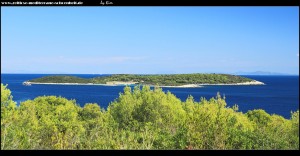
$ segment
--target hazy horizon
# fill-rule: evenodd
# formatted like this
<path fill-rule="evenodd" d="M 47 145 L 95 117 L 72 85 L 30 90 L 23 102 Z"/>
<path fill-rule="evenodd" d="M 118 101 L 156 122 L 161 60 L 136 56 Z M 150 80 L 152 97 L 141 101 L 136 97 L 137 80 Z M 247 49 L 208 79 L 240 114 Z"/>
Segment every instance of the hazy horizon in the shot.
<path fill-rule="evenodd" d="M 255 72 L 259 71 L 288 74 L 299 75 L 299 7 L 294 7 L 1 7 L 1 73 L 22 73 L 85 74 L 169 74 L 192 73 L 222 73 L 231 74 L 239 72 Z"/>
<path fill-rule="evenodd" d="M 284 76 L 299 76 L 299 74 L 295 73 L 297 74 L 280 73 L 267 72 L 262 74 L 253 74 L 257 72 L 258 71 L 254 72 L 239 72 L 231 73 L 213 72 L 203 72 L 203 74 L 225 74 L 238 75 L 255 75 L 259 76 L 260 75 L 265 75 Z M 91 75 L 95 74 L 96 75 L 102 75 L 119 74 L 135 74 L 148 75 L 147 73 L 21 73 L 23 72 L 17 73 L 19 72 L 11 73 L 1 72 L 1 74 L 59 74 L 57 75 L 66 74 L 74 74 Z M 149 75 L 168 74 L 196 74 L 200 73 L 202 74 L 201 72 L 195 72 L 193 73 L 153 73 L 149 74 Z M 243 74 L 244 73 L 246 74 Z"/>

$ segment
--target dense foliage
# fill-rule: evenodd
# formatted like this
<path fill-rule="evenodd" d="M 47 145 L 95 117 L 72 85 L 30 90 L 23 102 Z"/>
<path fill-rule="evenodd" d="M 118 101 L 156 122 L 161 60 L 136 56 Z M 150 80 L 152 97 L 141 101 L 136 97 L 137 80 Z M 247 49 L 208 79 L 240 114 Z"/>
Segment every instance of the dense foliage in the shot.
<path fill-rule="evenodd" d="M 126 82 L 130 81 L 140 83 L 138 84 L 158 85 L 162 85 L 175 86 L 189 84 L 217 84 L 219 83 L 224 84 L 239 83 L 252 81 L 252 79 L 247 78 L 239 76 L 232 75 L 226 74 L 176 74 L 154 75 L 143 75 L 123 74 L 117 74 L 113 75 L 87 79 L 71 76 L 48 76 L 31 80 L 30 82 L 53 83 L 86 83 L 105 84 L 112 81 L 122 81 Z"/>
<path fill-rule="evenodd" d="M 207 100 L 203 98 L 199 102 L 195 102 L 192 96 L 188 97 L 186 101 L 182 101 L 169 92 L 165 93 L 161 89 L 157 87 L 151 91 L 150 86 L 136 86 L 133 90 L 129 87 L 125 87 L 123 93 L 120 93 L 119 98 L 112 102 L 106 110 L 102 109 L 96 104 L 87 104 L 83 107 L 78 106 L 75 101 L 53 96 L 44 96 L 22 102 L 18 107 L 13 100 L 9 90 L 1 83 L 1 149 L 299 149 L 299 111 L 293 112 L 290 120 L 277 115 L 271 115 L 262 110 L 253 110 L 246 113 L 239 112 L 236 105 L 232 108 L 226 106 L 225 98 L 222 98 L 219 94 L 214 98 Z"/>
<path fill-rule="evenodd" d="M 68 76 L 62 75 L 60 76 L 47 76 L 35 79 L 30 80 L 30 82 L 34 82 L 49 83 L 91 83 L 91 80 L 89 79 L 82 78 L 74 76 Z"/>

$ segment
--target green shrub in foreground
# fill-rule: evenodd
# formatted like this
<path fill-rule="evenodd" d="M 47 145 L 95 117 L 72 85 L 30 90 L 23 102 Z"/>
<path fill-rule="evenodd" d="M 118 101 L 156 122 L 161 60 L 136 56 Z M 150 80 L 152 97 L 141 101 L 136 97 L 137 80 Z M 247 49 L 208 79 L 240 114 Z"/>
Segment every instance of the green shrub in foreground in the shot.
<path fill-rule="evenodd" d="M 96 104 L 87 104 L 83 107 L 79 107 L 74 100 L 68 100 L 62 97 L 48 96 L 37 97 L 33 100 L 28 100 L 17 106 L 13 100 L 9 89 L 1 83 L 1 149 L 299 149 L 299 111 L 292 113 L 290 120 L 285 119 L 281 116 L 268 114 L 263 110 L 252 110 L 245 113 L 239 112 L 237 106 L 231 107 L 226 106 L 225 98 L 222 98 L 218 93 L 216 97 L 207 100 L 203 98 L 197 103 L 191 95 L 183 102 L 170 92 L 164 93 L 161 88 L 156 87 L 152 91 L 148 85 L 141 88 L 137 86 L 132 89 L 126 86 L 123 93 L 120 93 L 119 97 L 108 106 L 107 110 L 102 109 Z"/>

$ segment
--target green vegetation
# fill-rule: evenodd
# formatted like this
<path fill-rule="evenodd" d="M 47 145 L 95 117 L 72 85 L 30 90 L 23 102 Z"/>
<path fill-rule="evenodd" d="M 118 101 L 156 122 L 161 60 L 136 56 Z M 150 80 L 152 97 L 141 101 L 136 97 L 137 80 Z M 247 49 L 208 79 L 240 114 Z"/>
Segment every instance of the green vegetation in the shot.
<path fill-rule="evenodd" d="M 277 115 L 271 115 L 262 110 L 253 110 L 246 113 L 239 112 L 237 106 L 231 107 L 226 106 L 225 98 L 222 98 L 218 93 L 216 97 L 209 100 L 202 98 L 200 102 L 195 102 L 192 96 L 188 97 L 186 101 L 182 101 L 169 92 L 165 93 L 158 86 L 152 91 L 149 86 L 135 86 L 133 90 L 129 87 L 125 87 L 124 90 L 115 101 L 110 104 L 107 110 L 102 109 L 96 104 L 87 104 L 83 107 L 78 106 L 74 100 L 68 100 L 62 97 L 48 96 L 38 97 L 33 100 L 29 100 L 22 102 L 19 106 L 13 101 L 9 90 L 1 83 L 1 149 L 299 149 L 299 111 L 293 112 L 290 120 Z"/>
<path fill-rule="evenodd" d="M 51 83 L 83 83 L 106 84 L 107 82 L 116 81 L 121 81 L 126 82 L 130 81 L 140 83 L 138 84 L 155 85 L 159 85 L 176 86 L 190 84 L 224 84 L 239 83 L 252 81 L 252 79 L 247 78 L 239 76 L 224 74 L 182 74 L 160 75 L 143 75 L 123 74 L 116 74 L 114 75 L 101 77 L 97 77 L 89 79 L 86 79 L 73 76 L 48 76 L 31 80 L 28 82 Z"/>
<path fill-rule="evenodd" d="M 39 78 L 35 79 L 29 81 L 32 82 L 50 83 L 90 83 L 92 82 L 88 79 L 86 79 L 74 76 L 47 76 Z"/>

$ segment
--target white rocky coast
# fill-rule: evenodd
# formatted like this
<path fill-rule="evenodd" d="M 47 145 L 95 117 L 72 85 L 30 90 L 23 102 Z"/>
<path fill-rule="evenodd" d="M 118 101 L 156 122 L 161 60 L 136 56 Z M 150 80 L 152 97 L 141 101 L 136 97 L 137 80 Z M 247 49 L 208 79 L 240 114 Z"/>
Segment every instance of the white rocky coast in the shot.
<path fill-rule="evenodd" d="M 33 84 L 37 84 L 52 85 L 94 85 L 111 86 L 116 86 L 134 85 L 138 83 L 139 82 L 129 81 L 125 82 L 121 81 L 112 81 L 105 83 L 107 84 L 103 84 L 85 83 L 44 83 L 30 82 L 26 81 L 22 83 L 25 84 L 23 85 L 29 86 Z M 266 85 L 262 82 L 258 81 L 254 80 L 254 81 L 245 82 L 241 83 L 223 84 L 189 84 L 177 86 L 161 86 L 159 87 L 164 87 L 181 88 L 197 88 L 202 87 L 206 85 Z M 153 85 L 152 85 L 150 86 L 155 86 Z"/>

